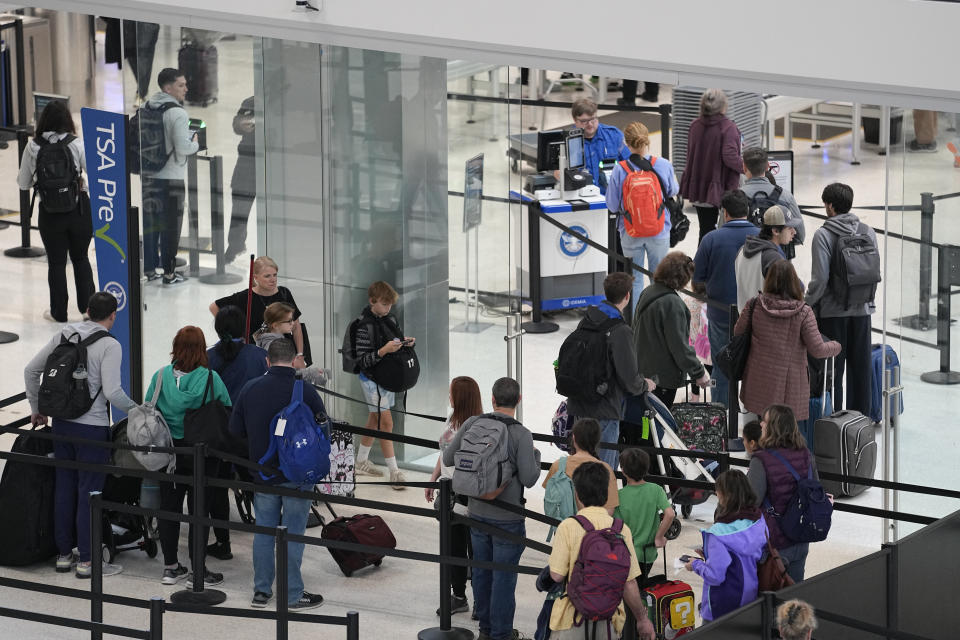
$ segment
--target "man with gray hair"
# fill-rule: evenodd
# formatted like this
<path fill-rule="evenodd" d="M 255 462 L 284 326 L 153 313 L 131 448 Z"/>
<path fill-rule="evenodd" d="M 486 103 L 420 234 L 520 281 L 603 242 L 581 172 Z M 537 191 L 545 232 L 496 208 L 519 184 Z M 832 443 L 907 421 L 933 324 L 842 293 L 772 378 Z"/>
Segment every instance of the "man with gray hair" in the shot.
<path fill-rule="evenodd" d="M 503 472 L 496 474 L 500 485 L 481 495 L 468 495 L 469 517 L 490 527 L 470 529 L 474 560 L 518 565 L 524 548 L 523 543 L 503 538 L 488 529 L 495 528 L 518 537 L 525 537 L 524 515 L 489 503 L 490 498 L 522 508 L 524 487 L 532 487 L 540 476 L 540 452 L 534 448 L 531 432 L 515 419 L 516 409 L 521 399 L 519 383 L 512 378 L 502 377 L 494 383 L 492 391 L 493 412 L 467 419 L 443 453 L 443 465 L 455 467 L 453 484 L 475 480 L 469 476 L 481 476 L 484 463 L 496 465 Z M 511 640 L 520 636 L 513 627 L 517 573 L 473 568 L 472 583 L 476 614 L 479 620 L 480 640 Z M 483 449 L 502 451 L 504 455 L 494 458 L 470 451 L 478 441 L 482 446 L 486 440 L 490 446 Z M 468 432 L 472 436 L 464 443 L 465 436 Z"/>

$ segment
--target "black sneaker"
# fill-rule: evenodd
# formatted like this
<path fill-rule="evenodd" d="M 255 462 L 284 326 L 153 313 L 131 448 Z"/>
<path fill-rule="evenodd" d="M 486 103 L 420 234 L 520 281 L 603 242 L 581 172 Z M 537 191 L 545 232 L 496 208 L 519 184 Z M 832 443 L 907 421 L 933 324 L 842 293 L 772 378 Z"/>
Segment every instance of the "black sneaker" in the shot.
<path fill-rule="evenodd" d="M 268 594 L 257 591 L 254 595 L 250 606 L 254 608 L 265 608 L 273 598 L 273 594 Z"/>
<path fill-rule="evenodd" d="M 640 95 L 640 99 L 646 102 L 659 103 L 659 98 L 658 94 L 659 93 L 655 94 L 644 92 Z"/>
<path fill-rule="evenodd" d="M 172 274 L 163 274 L 163 285 L 175 285 L 186 281 L 188 278 L 179 272 L 175 272 Z"/>
<path fill-rule="evenodd" d="M 451 614 L 454 614 L 468 611 L 470 609 L 468 601 L 466 597 L 461 597 L 451 594 L 451 600 L 450 604 Z M 439 607 L 436 612 L 437 617 L 441 615 Z"/>
<path fill-rule="evenodd" d="M 146 272 L 145 276 L 148 282 L 157 280 L 162 277 L 162 273 L 161 273 L 154 270 Z"/>
<path fill-rule="evenodd" d="M 299 600 L 288 606 L 288 610 L 304 610 L 316 608 L 322 605 L 324 601 L 323 596 L 319 594 L 314 594 L 304 591 Z"/>
<path fill-rule="evenodd" d="M 908 151 L 913 152 L 923 152 L 932 153 L 937 151 L 938 147 L 936 141 L 929 143 L 919 143 L 915 138 L 907 146 Z"/>
<path fill-rule="evenodd" d="M 204 569 L 204 586 L 213 586 L 221 584 L 224 581 L 222 573 L 213 572 L 208 569 Z M 194 575 L 190 573 L 186 581 L 187 588 L 192 588 Z"/>
<path fill-rule="evenodd" d="M 229 542 L 225 543 L 217 542 L 207 546 L 206 553 L 209 556 L 222 560 L 229 560 L 233 558 Z"/>
<path fill-rule="evenodd" d="M 188 575 L 188 570 L 182 565 L 178 564 L 176 568 L 165 568 L 163 571 L 161 582 L 166 585 L 174 585 Z"/>
<path fill-rule="evenodd" d="M 636 103 L 634 99 L 629 99 L 619 98 L 616 100 L 616 104 L 621 107 L 626 106 L 636 106 Z"/>

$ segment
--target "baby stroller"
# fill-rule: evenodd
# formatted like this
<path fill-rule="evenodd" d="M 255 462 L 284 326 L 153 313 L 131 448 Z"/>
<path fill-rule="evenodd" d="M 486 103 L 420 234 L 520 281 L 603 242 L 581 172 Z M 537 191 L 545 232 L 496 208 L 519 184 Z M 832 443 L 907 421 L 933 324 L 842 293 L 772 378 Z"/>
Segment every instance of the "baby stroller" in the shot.
<path fill-rule="evenodd" d="M 158 552 L 158 534 L 155 518 L 148 518 L 141 515 L 109 510 L 103 510 L 102 554 L 105 562 L 113 562 L 120 552 L 134 549 L 144 551 L 149 558 L 155 558 Z M 103 500 L 135 506 L 140 505 L 141 479 L 136 477 L 107 475 L 103 490 Z"/>

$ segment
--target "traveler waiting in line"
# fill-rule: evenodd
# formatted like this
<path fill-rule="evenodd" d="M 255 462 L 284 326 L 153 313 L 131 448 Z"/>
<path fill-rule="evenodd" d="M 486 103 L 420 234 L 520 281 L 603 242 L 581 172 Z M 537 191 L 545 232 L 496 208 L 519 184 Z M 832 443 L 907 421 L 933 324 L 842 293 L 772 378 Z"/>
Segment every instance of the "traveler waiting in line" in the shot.
<path fill-rule="evenodd" d="M 817 629 L 818 624 L 813 607 L 800 599 L 790 599 L 776 608 L 776 624 L 782 640 L 811 640 L 813 632 Z"/>
<path fill-rule="evenodd" d="M 636 556 L 644 574 L 648 576 L 658 556 L 656 549 L 666 547 L 666 534 L 677 515 L 661 485 L 646 482 L 645 477 L 649 471 L 650 463 L 650 456 L 640 448 L 629 448 L 620 455 L 620 465 L 625 478 L 625 485 L 619 491 L 619 505 L 613 515 L 623 520 L 632 533 Z"/>
<path fill-rule="evenodd" d="M 759 420 L 752 420 L 743 425 L 743 439 L 744 449 L 748 457 L 752 457 L 754 453 L 759 447 L 759 442 L 762 435 L 762 428 Z"/>
<path fill-rule="evenodd" d="M 704 622 L 712 621 L 756 599 L 758 592 L 757 565 L 766 546 L 767 526 L 755 501 L 756 497 L 746 476 L 740 470 L 730 470 L 719 474 L 716 479 L 717 508 L 714 515 L 715 524 L 702 531 L 703 545 L 702 549 L 703 559 L 693 557 L 685 563 L 685 567 L 703 578 L 704 583 L 700 612 Z"/>
<path fill-rule="evenodd" d="M 579 518 L 585 518 L 595 531 L 615 527 L 617 522 L 621 523 L 620 535 L 629 555 L 629 567 L 623 589 L 623 601 L 617 608 L 611 619 L 594 622 L 582 620 L 580 625 L 574 626 L 579 614 L 567 593 L 554 601 L 550 618 L 551 640 L 575 640 L 588 637 L 592 626 L 593 637 L 604 638 L 604 628 L 609 621 L 617 635 L 621 633 L 626 617 L 623 603 L 630 607 L 636 620 L 638 636 L 641 640 L 654 640 L 655 632 L 642 598 L 636 580 L 641 574 L 631 530 L 620 521 L 612 517 L 603 506 L 608 502 L 609 472 L 606 466 L 595 462 L 588 462 L 579 466 L 572 476 L 577 502 L 581 507 L 577 513 L 577 518 L 566 518 L 558 527 L 549 560 L 550 577 L 556 582 L 568 581 L 574 573 L 587 532 Z"/>
<path fill-rule="evenodd" d="M 704 284 L 706 293 L 709 299 L 727 306 L 737 303 L 737 284 L 735 272 L 735 259 L 747 237 L 758 234 L 759 230 L 746 219 L 749 208 L 749 201 L 743 191 L 735 190 L 723 194 L 722 203 L 725 224 L 702 239 L 694 259 L 695 265 L 693 282 Z M 708 330 L 712 358 L 715 362 L 717 354 L 729 341 L 730 318 L 728 309 L 711 304 L 707 306 Z M 712 374 L 717 383 L 712 395 L 712 401 L 728 405 L 729 381 L 720 367 L 714 367 Z"/>
<path fill-rule="evenodd" d="M 174 338 L 170 364 L 157 371 L 152 377 L 144 397 L 148 399 L 152 398 L 156 385 L 160 383 L 160 393 L 156 406 L 168 425 L 175 447 L 189 446 L 184 439 L 184 418 L 187 411 L 202 406 L 210 374 L 208 365 L 204 335 L 200 327 L 186 326 L 178 331 Z M 192 544 L 189 549 L 193 572 L 189 573 L 178 561 L 178 548 L 180 536 L 180 521 L 161 518 L 158 524 L 160 543 L 164 558 L 164 568 L 161 580 L 162 584 L 173 585 L 186 577 L 189 588 L 198 569 L 202 568 L 205 585 L 211 586 L 222 583 L 224 575 L 206 569 L 204 558 L 192 558 Z M 187 500 L 188 513 L 193 514 L 193 489 L 192 485 L 160 481 L 160 510 L 181 513 L 185 496 Z M 212 394 L 206 394 L 207 401 L 218 400 L 226 406 L 231 406 L 231 398 L 218 373 L 212 371 Z M 192 454 L 176 454 L 176 475 L 192 476 L 194 466 Z M 204 472 L 207 477 L 217 477 L 219 459 L 208 457 L 196 463 L 204 465 Z M 203 496 L 208 505 L 212 497 L 209 488 Z M 208 526 L 204 526 L 200 538 L 207 540 Z M 191 541 L 194 524 L 189 527 Z"/>
<path fill-rule="evenodd" d="M 807 288 L 806 301 L 815 311 L 821 333 L 839 342 L 842 348 L 836 359 L 833 392 L 833 406 L 835 411 L 844 408 L 870 415 L 872 378 L 871 314 L 875 311 L 875 292 L 880 276 L 876 236 L 872 227 L 861 222 L 857 216 L 850 212 L 853 202 L 853 190 L 846 184 L 832 183 L 823 190 L 822 197 L 828 219 L 814 234 L 811 248 L 812 260 L 811 278 Z M 872 250 L 872 256 L 862 250 L 853 255 L 863 260 L 856 265 L 848 264 L 846 281 L 839 273 L 833 273 L 836 247 L 841 241 L 846 242 L 862 238 L 865 249 Z M 874 285 L 852 286 L 850 276 L 861 282 L 873 279 Z M 847 393 L 844 404 L 844 376 L 846 372 Z M 857 273 L 850 273 L 855 266 Z M 873 263 L 866 261 L 872 257 Z"/>
<path fill-rule="evenodd" d="M 653 273 L 670 248 L 670 233 L 672 224 L 669 211 L 663 203 L 666 198 L 676 195 L 679 190 L 673 167 L 667 159 L 653 157 L 649 152 L 649 133 L 646 126 L 639 122 L 633 122 L 624 129 L 624 137 L 631 154 L 630 159 L 619 162 L 613 169 L 606 195 L 607 210 L 619 213 L 617 223 L 623 254 L 631 259 L 636 266 L 644 267 L 645 256 L 647 269 Z M 636 301 L 644 287 L 642 272 L 635 271 L 632 300 Z M 653 175 L 641 170 L 652 165 Z M 651 194 L 659 194 L 652 199 Z"/>
<path fill-rule="evenodd" d="M 638 80 L 622 79 L 622 97 L 617 99 L 617 106 L 635 106 L 636 102 L 638 84 Z M 655 103 L 659 102 L 659 83 L 654 82 L 644 81 L 644 89 L 640 97 L 642 101 Z"/>
<path fill-rule="evenodd" d="M 669 408 L 673 406 L 677 389 L 684 387 L 688 376 L 701 387 L 709 386 L 710 378 L 689 340 L 690 311 L 677 292 L 687 285 L 694 272 L 694 261 L 681 251 L 668 253 L 653 275 L 654 285 L 643 290 L 637 301 L 634 313 L 633 337 L 638 366 L 641 371 L 656 372 L 658 377 L 657 386 L 653 393 Z"/>
<path fill-rule="evenodd" d="M 575 332 L 565 341 L 564 345 L 580 331 L 586 341 L 590 334 L 601 332 L 606 348 L 598 352 L 584 352 L 584 362 L 566 361 L 561 347 L 561 356 L 558 360 L 559 374 L 579 378 L 575 394 L 567 396 L 568 415 L 577 418 L 593 418 L 601 424 L 601 442 L 617 445 L 619 438 L 619 425 L 623 415 L 623 400 L 626 395 L 637 395 L 657 388 L 653 381 L 642 376 L 638 369 L 629 325 L 623 320 L 623 310 L 630 304 L 633 276 L 619 272 L 610 274 L 604 280 L 605 300 L 598 305 L 588 307 Z M 612 469 L 616 469 L 618 461 L 618 450 L 604 448 L 598 452 L 598 457 Z M 594 374 L 603 371 L 603 376 Z"/>
<path fill-rule="evenodd" d="M 763 196 L 757 194 L 766 194 L 772 199 L 777 187 L 768 177 L 770 169 L 769 156 L 767 150 L 760 147 L 752 147 L 744 150 L 742 155 L 744 179 L 743 185 L 740 187 L 751 201 L 759 201 Z M 793 194 L 788 190 L 781 187 L 781 191 L 775 204 L 783 208 L 785 219 L 785 224 L 795 230 L 796 244 L 804 244 L 806 237 L 805 226 L 801 212 Z"/>
<path fill-rule="evenodd" d="M 266 351 L 272 342 L 282 338 L 293 339 L 292 331 L 296 323 L 295 317 L 296 311 L 295 306 L 282 302 L 274 302 L 267 306 L 263 313 L 264 320 L 259 330 L 254 333 L 256 345 Z M 315 364 L 308 367 L 297 367 L 297 372 L 303 377 L 304 381 L 317 386 L 322 386 L 326 384 L 328 379 L 328 373 L 322 368 Z M 303 359 L 298 357 L 298 361 Z"/>
<path fill-rule="evenodd" d="M 218 311 L 215 321 L 215 330 L 220 339 L 215 345 L 207 350 L 208 367 L 220 376 L 230 396 L 232 404 L 236 404 L 240 391 L 247 381 L 262 376 L 267 370 L 267 352 L 258 346 L 245 344 L 242 337 L 244 325 L 244 313 L 237 307 L 228 305 Z M 210 518 L 228 520 L 230 516 L 228 489 L 224 487 L 211 487 L 209 491 L 210 499 L 207 505 Z M 232 558 L 229 529 L 214 527 L 216 542 L 207 546 L 207 555 L 223 560 Z M 233 475 L 233 465 L 220 459 L 216 478 L 231 479 Z M 244 468 L 240 468 L 243 481 L 249 481 L 249 475 Z"/>
<path fill-rule="evenodd" d="M 195 132 L 190 131 L 188 114 L 182 105 L 187 91 L 186 78 L 180 70 L 165 67 L 158 75 L 159 91 L 152 96 L 141 109 L 162 110 L 162 121 L 165 163 L 160 170 L 149 174 L 144 170 L 141 177 L 143 212 L 143 266 L 148 282 L 160 278 L 160 268 L 164 285 L 172 285 L 184 282 L 187 278 L 175 270 L 182 226 L 185 192 L 185 181 L 188 156 L 196 154 L 199 148 Z M 141 154 L 151 152 L 145 143 L 151 133 L 141 131 Z"/>
<path fill-rule="evenodd" d="M 735 261 L 735 268 L 737 287 L 737 310 L 742 314 L 747 302 L 762 291 L 764 280 L 772 264 L 777 261 L 787 259 L 782 247 L 791 241 L 795 232 L 793 228 L 786 226 L 783 211 L 780 206 L 774 205 L 766 210 L 763 215 L 763 224 L 758 235 L 747 237 Z"/>
<path fill-rule="evenodd" d="M 735 123 L 725 115 L 728 107 L 727 97 L 722 89 L 708 89 L 701 95 L 699 117 L 691 123 L 688 135 L 686 165 L 681 177 L 680 192 L 685 199 L 693 203 L 699 219 L 699 236 L 698 243 L 702 243 L 707 234 L 717 228 L 718 217 L 725 192 L 739 188 L 743 163 L 741 155 L 741 134 Z"/>
<path fill-rule="evenodd" d="M 67 311 L 69 298 L 66 273 L 68 254 L 73 268 L 77 307 L 81 314 L 85 313 L 87 303 L 96 291 L 88 251 L 93 235 L 93 227 L 89 196 L 84 176 L 86 165 L 83 142 L 76 134 L 76 130 L 70 111 L 64 102 L 55 100 L 47 104 L 41 113 L 36 126 L 36 135 L 25 148 L 21 161 L 17 181 L 20 190 L 35 189 L 35 196 L 39 195 L 38 228 L 47 257 L 47 277 L 49 289 L 49 309 L 42 312 L 46 320 L 63 323 L 68 321 Z M 68 171 L 75 172 L 75 179 L 61 193 L 58 175 Z"/>
<path fill-rule="evenodd" d="M 596 420 L 589 418 L 580 418 L 574 423 L 571 434 L 570 445 L 573 453 L 563 458 L 565 476 L 572 478 L 573 474 L 580 465 L 589 462 L 599 462 L 608 470 L 610 483 L 607 502 L 603 505 L 611 515 L 619 504 L 619 498 L 617 492 L 617 480 L 613 470 L 607 463 L 599 459 L 597 446 L 600 442 L 601 434 L 601 427 Z M 559 472 L 560 460 L 553 462 L 542 485 L 546 489 L 551 478 Z"/>
<path fill-rule="evenodd" d="M 121 371 L 122 351 L 120 343 L 108 333 L 116 320 L 117 300 L 111 293 L 97 292 L 90 297 L 85 309 L 88 320 L 66 325 L 34 356 L 24 369 L 26 395 L 31 409 L 31 423 L 35 426 L 46 425 L 48 417 L 52 417 L 52 434 L 108 443 L 111 439 L 109 405 L 127 413 L 137 405 L 121 388 Z M 91 574 L 90 525 L 89 493 L 103 489 L 105 474 L 93 471 L 70 469 L 57 466 L 54 501 L 54 536 L 59 554 L 56 563 L 56 572 L 69 572 L 75 563 L 77 578 L 89 578 Z M 48 359 L 63 341 L 89 341 L 86 346 L 86 379 L 91 400 L 88 410 L 77 417 L 69 419 L 40 413 L 39 394 L 43 384 L 55 382 L 54 377 L 44 381 Z M 53 446 L 55 459 L 110 465 L 111 450 L 107 448 L 54 440 Z M 103 563 L 103 575 L 113 575 L 121 571 L 121 566 Z M 74 379 L 70 372 L 67 379 L 72 386 Z"/>
<path fill-rule="evenodd" d="M 478 384 L 473 378 L 466 376 L 458 376 L 451 381 L 449 392 L 449 401 L 452 412 L 447 420 L 439 441 L 440 455 L 430 478 L 430 482 L 435 482 L 440 478 L 453 478 L 453 466 L 444 465 L 442 459 L 443 452 L 452 442 L 457 431 L 468 419 L 483 414 L 481 394 Z M 465 592 L 468 573 L 467 567 L 454 565 L 451 569 L 451 613 L 466 612 L 470 608 Z M 470 529 L 468 525 L 460 523 L 452 523 L 450 532 L 452 556 L 462 558 L 471 558 L 470 541 Z M 455 496 L 454 511 L 463 515 L 467 514 L 467 498 L 463 496 Z M 426 502 L 434 502 L 435 492 L 434 488 L 424 488 Z"/>
<path fill-rule="evenodd" d="M 809 414 L 810 381 L 808 376 L 807 355 L 820 359 L 836 356 L 842 348 L 838 342 L 824 340 L 819 331 L 812 309 L 803 302 L 801 284 L 791 263 L 782 259 L 772 264 L 764 282 L 763 293 L 750 300 L 734 327 L 734 334 L 739 335 L 751 330 L 751 342 L 739 396 L 747 410 L 758 415 L 767 407 L 774 404 L 785 404 L 791 407 L 798 420 L 805 420 Z"/>
<path fill-rule="evenodd" d="M 506 446 L 507 458 L 505 466 L 512 473 L 496 491 L 496 500 L 519 507 L 523 506 L 523 489 L 534 486 L 540 474 L 540 452 L 534 448 L 531 431 L 515 420 L 516 408 L 521 400 L 520 387 L 516 380 L 505 377 L 497 380 L 492 387 L 493 413 L 477 416 L 466 421 L 442 453 L 443 465 L 454 466 L 466 434 L 475 429 L 478 437 L 500 430 L 507 442 L 499 441 L 498 446 Z M 475 567 L 472 571 L 472 583 L 475 612 L 479 622 L 480 640 L 516 640 L 520 635 L 513 627 L 516 604 L 515 595 L 518 574 Z M 518 565 L 524 549 L 523 543 L 501 538 L 485 529 L 471 528 L 471 540 L 474 560 Z M 476 496 L 468 496 L 468 517 L 518 536 L 526 536 L 524 515 L 495 505 Z M 458 470 L 454 469 L 454 486 L 458 486 Z"/>
<path fill-rule="evenodd" d="M 249 215 L 256 197 L 256 165 L 255 106 L 254 95 L 243 100 L 232 122 L 233 130 L 240 138 L 237 148 L 237 160 L 230 180 L 231 198 L 231 215 L 225 259 L 226 264 L 231 262 L 246 251 L 247 226 Z"/>
<path fill-rule="evenodd" d="M 250 301 L 249 334 L 244 337 L 248 343 L 254 343 L 254 333 L 262 327 L 266 307 L 275 302 L 284 302 L 294 308 L 294 322 L 290 332 L 297 349 L 297 358 L 296 367 L 301 368 L 307 366 L 305 354 L 304 333 L 300 321 L 301 313 L 289 288 L 278 285 L 278 264 L 268 256 L 259 256 L 253 263 L 253 276 L 254 286 L 216 300 L 208 308 L 215 317 L 220 308 L 229 305 L 239 307 L 246 316 L 248 297 Z"/>
<path fill-rule="evenodd" d="M 259 462 L 269 449 L 271 434 L 270 426 L 274 417 L 290 403 L 295 381 L 294 361 L 296 357 L 296 348 L 289 339 L 281 339 L 272 342 L 268 350 L 269 370 L 265 375 L 250 380 L 243 388 L 231 415 L 230 432 L 236 436 L 247 440 L 249 460 Z M 311 503 L 310 499 L 259 492 L 254 492 L 254 510 L 257 525 L 272 528 L 283 525 L 291 535 L 304 535 Z M 256 533 L 253 542 L 254 595 L 250 605 L 255 608 L 265 608 L 273 597 L 273 586 L 275 575 L 275 543 L 273 535 Z M 305 591 L 301 571 L 304 543 L 288 542 L 288 609 L 301 610 L 314 608 L 323 604 L 323 596 Z M 303 402 L 316 414 L 326 414 L 324 405 L 316 390 L 309 385 L 303 385 Z M 281 472 L 274 480 L 263 480 L 260 474 L 254 474 L 254 483 L 262 485 L 270 485 L 311 492 L 313 486 L 301 486 L 287 481 Z"/>
<path fill-rule="evenodd" d="M 359 370 L 358 374 L 369 411 L 366 428 L 392 433 L 393 427 L 391 409 L 395 402 L 395 393 L 385 389 L 371 378 L 372 371 L 379 361 L 389 354 L 397 352 L 402 346 L 414 346 L 415 338 L 404 336 L 395 316 L 391 314 L 392 307 L 397 303 L 399 296 L 392 286 L 381 280 L 370 285 L 367 292 L 369 304 L 362 310 L 355 337 L 355 349 Z M 355 474 L 382 477 L 384 473 L 369 460 L 369 454 L 374 440 L 373 436 L 362 436 L 355 464 Z M 406 482 L 405 475 L 399 470 L 395 456 L 393 440 L 380 439 L 380 446 L 391 482 Z M 403 490 L 405 486 L 393 484 L 392 489 Z"/>
<path fill-rule="evenodd" d="M 583 130 L 585 169 L 591 174 L 595 185 L 599 187 L 601 194 L 606 194 L 607 188 L 606 178 L 602 168 L 621 160 L 629 158 L 630 152 L 625 143 L 623 134 L 617 127 L 600 123 L 597 114 L 598 107 L 595 101 L 589 98 L 580 98 L 573 103 L 571 110 L 574 127 Z"/>
<path fill-rule="evenodd" d="M 775 404 L 766 408 L 761 417 L 762 434 L 759 443 L 759 448 L 752 454 L 747 477 L 756 496 L 756 504 L 766 512 L 771 507 L 778 514 L 784 513 L 787 504 L 796 493 L 797 482 L 784 464 L 771 453 L 775 452 L 789 463 L 801 478 L 806 478 L 812 466 L 814 479 L 819 479 L 814 461 L 798 428 L 792 409 L 785 405 Z M 775 517 L 765 513 L 771 543 L 778 551 L 790 577 L 797 583 L 803 581 L 805 564 L 809 549 L 808 542 L 795 543 L 786 537 Z M 766 506 L 765 501 L 769 501 L 770 506 Z"/>

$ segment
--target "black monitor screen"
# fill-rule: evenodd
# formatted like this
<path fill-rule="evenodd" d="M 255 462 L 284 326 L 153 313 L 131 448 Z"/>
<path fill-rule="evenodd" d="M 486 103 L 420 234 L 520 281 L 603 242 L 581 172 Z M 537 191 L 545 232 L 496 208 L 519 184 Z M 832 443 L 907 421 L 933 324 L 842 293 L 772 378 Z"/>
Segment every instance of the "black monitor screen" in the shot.
<path fill-rule="evenodd" d="M 560 148 L 565 140 L 565 132 L 562 130 L 538 131 L 537 150 L 537 171 L 553 171 L 559 169 L 559 162 Z"/>
<path fill-rule="evenodd" d="M 34 104 L 34 115 L 35 123 L 39 121 L 39 117 L 44 109 L 50 102 L 58 100 L 64 103 L 69 110 L 69 97 L 61 95 L 37 92 L 33 92 Z"/>
<path fill-rule="evenodd" d="M 575 134 L 568 137 L 566 141 L 567 149 L 567 163 L 570 168 L 575 169 L 583 168 L 585 163 L 584 154 L 584 143 L 582 134 Z"/>

